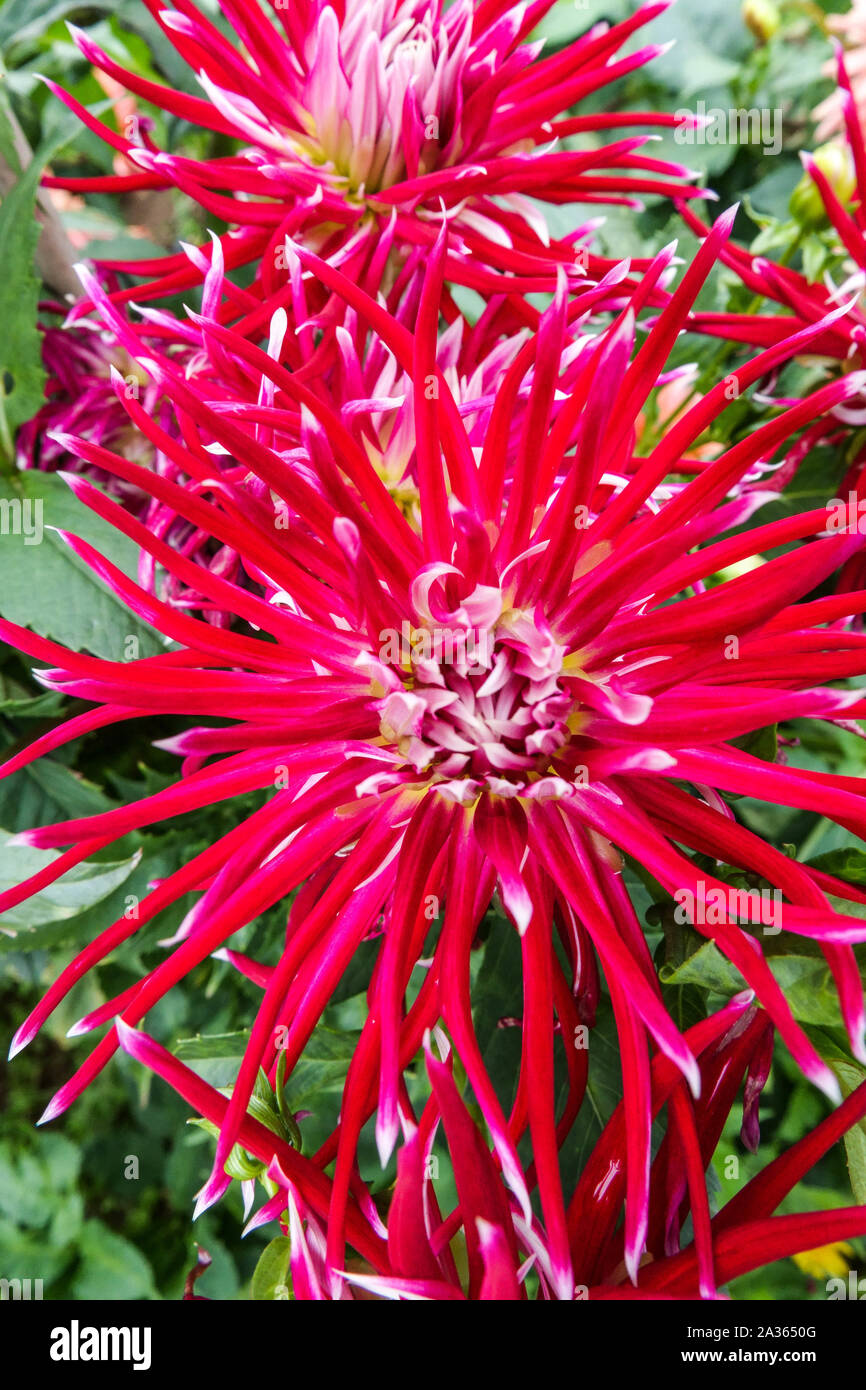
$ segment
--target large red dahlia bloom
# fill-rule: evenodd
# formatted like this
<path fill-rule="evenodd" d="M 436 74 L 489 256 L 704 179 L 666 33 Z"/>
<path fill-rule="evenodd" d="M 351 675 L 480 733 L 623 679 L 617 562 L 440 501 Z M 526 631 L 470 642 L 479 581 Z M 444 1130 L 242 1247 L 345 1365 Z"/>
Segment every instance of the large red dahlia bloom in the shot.
<path fill-rule="evenodd" d="M 697 1051 L 667 1013 L 645 938 L 622 875 L 622 854 L 636 857 L 668 894 L 689 894 L 696 927 L 730 958 L 808 1077 L 836 1097 L 836 1079 L 794 1017 L 721 867 L 747 868 L 780 897 L 783 931 L 814 939 L 832 971 L 854 1052 L 863 1057 L 863 994 L 852 944 L 866 940 L 866 923 L 829 903 L 861 894 L 774 849 L 737 819 L 724 797 L 733 793 L 816 811 L 863 836 L 866 810 L 859 781 L 768 762 L 740 749 L 735 741 L 778 720 L 860 718 L 863 694 L 834 684 L 866 670 L 865 640 L 844 622 L 866 608 L 864 591 L 810 597 L 864 542 L 859 534 L 824 535 L 823 510 L 737 531 L 767 499 L 749 479 L 805 425 L 864 389 L 860 373 L 829 384 L 709 461 L 686 453 L 732 397 L 728 379 L 682 413 L 646 458 L 633 455 L 637 421 L 732 222 L 729 213 L 714 228 L 669 304 L 635 352 L 635 316 L 670 259 L 662 253 L 610 328 L 572 344 L 564 360 L 570 394 L 557 400 L 569 305 L 561 291 L 505 373 L 477 441 L 437 364 L 438 305 L 449 251 L 444 231 L 430 261 L 413 333 L 325 261 L 296 245 L 298 260 L 375 331 L 413 382 L 412 412 L 417 519 L 386 487 L 374 457 L 325 398 L 302 386 L 284 361 L 285 316 L 275 318 L 268 352 L 213 321 L 207 333 L 265 386 L 261 416 L 203 401 L 167 355 L 147 362 L 185 422 L 176 438 L 129 398 L 130 419 L 196 483 L 186 488 L 91 441 L 62 441 L 91 465 L 145 491 L 237 553 L 259 592 L 192 564 L 80 475 L 68 478 L 75 493 L 175 576 L 235 615 L 242 627 L 222 631 L 151 596 L 75 535 L 66 540 L 127 603 L 175 645 L 161 656 L 120 664 L 73 652 L 4 621 L 0 636 L 49 667 L 42 683 L 94 705 L 4 764 L 4 776 L 61 743 L 117 721 L 182 714 L 200 721 L 166 745 L 186 759 L 177 784 L 118 810 L 25 832 L 28 845 L 61 852 L 24 884 L 0 896 L 3 911 L 129 831 L 247 793 L 265 793 L 257 810 L 151 890 L 134 919 L 111 923 L 62 974 L 16 1035 L 13 1051 L 27 1043 L 82 973 L 188 893 L 201 893 L 161 963 L 75 1030 L 112 1026 L 45 1113 L 57 1116 L 86 1085 L 164 994 L 201 960 L 222 949 L 264 992 L 231 1099 L 222 1108 L 215 1166 L 200 1203 L 212 1203 L 231 1182 L 223 1165 L 250 1130 L 247 1110 L 259 1072 L 289 1074 L 363 939 L 380 937 L 366 1020 L 346 1083 L 339 1127 L 312 1164 L 340 1233 L 356 1174 L 357 1136 L 373 1114 L 383 1163 L 414 1125 L 403 1076 L 428 1031 L 442 1023 L 471 1084 L 507 1185 L 529 1223 L 528 1179 L 515 1143 L 529 1129 L 553 1290 L 570 1297 L 573 1259 L 557 1155 L 579 1105 L 586 1073 L 566 1040 L 570 1097 L 557 1122 L 554 1071 L 556 1037 L 571 1039 L 603 968 L 620 1032 L 628 1156 L 623 1261 L 634 1279 L 649 1237 L 653 1052 L 700 1097 L 703 1083 Z M 519 937 L 523 966 L 523 1068 L 516 1117 L 506 1118 L 477 1048 L 471 1013 L 470 949 L 495 890 Z M 230 953 L 234 932 L 297 890 L 280 955 L 267 963 Z M 737 369 L 739 393 L 833 326 L 828 317 Z M 304 458 L 285 457 L 273 440 L 301 404 Z M 447 1082 L 431 1063 L 436 1104 L 448 1128 Z M 410 975 L 421 961 L 425 981 L 409 1005 Z M 717 874 L 700 869 L 690 850 L 716 860 Z M 336 1160 L 332 1187 L 320 1169 Z"/>

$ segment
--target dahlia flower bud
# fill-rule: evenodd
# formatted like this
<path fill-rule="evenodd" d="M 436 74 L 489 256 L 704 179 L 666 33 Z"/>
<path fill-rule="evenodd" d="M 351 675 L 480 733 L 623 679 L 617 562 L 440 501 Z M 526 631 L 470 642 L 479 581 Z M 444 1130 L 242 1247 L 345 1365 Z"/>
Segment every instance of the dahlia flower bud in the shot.
<path fill-rule="evenodd" d="M 789 209 L 795 220 L 806 230 L 814 230 L 828 224 L 828 215 L 822 190 L 812 171 L 820 174 L 841 205 L 847 206 L 856 189 L 856 174 L 851 153 L 847 146 L 834 141 L 817 148 L 813 155 L 804 157 L 805 172 L 791 195 Z"/>
<path fill-rule="evenodd" d="M 778 6 L 771 0 L 744 0 L 741 10 L 743 21 L 760 42 L 765 43 L 777 32 L 781 23 L 781 18 Z"/>

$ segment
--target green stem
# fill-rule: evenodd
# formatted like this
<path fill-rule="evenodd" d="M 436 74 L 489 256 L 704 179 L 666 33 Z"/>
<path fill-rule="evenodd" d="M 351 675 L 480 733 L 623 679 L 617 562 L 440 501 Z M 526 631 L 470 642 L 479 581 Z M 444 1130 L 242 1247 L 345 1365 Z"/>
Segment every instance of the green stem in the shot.
<path fill-rule="evenodd" d="M 827 38 L 831 38 L 831 32 L 828 26 L 825 14 L 817 3 L 812 0 L 791 0 L 793 7 L 798 9 L 805 13 Z"/>
<path fill-rule="evenodd" d="M 6 393 L 2 378 L 0 378 L 0 474 L 12 476 L 15 471 L 15 463 L 14 444 L 6 415 L 5 406 Z"/>
<path fill-rule="evenodd" d="M 788 245 L 779 256 L 775 263 L 780 266 L 787 266 L 796 251 L 800 249 L 805 231 L 802 227 L 798 227 L 796 234 Z M 724 344 L 706 369 L 717 373 L 720 366 L 730 358 L 736 350 L 736 344 Z M 760 292 L 754 295 L 744 312 L 748 316 L 756 314 L 768 297 Z"/>

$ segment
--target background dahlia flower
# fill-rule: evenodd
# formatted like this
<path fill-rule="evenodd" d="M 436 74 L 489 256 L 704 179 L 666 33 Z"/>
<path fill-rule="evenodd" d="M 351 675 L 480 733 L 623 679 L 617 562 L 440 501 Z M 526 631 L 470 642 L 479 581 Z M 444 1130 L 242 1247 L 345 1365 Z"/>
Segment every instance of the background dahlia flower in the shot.
<path fill-rule="evenodd" d="M 866 145 L 842 50 L 837 46 L 838 97 L 844 120 L 844 138 L 801 157 L 805 173 L 790 202 L 801 226 L 791 249 L 824 221 L 843 258 L 836 280 L 828 273 L 816 278 L 730 242 L 720 251 L 720 259 L 755 296 L 746 312 L 697 312 L 689 318 L 690 329 L 750 348 L 784 343 L 790 335 L 826 319 L 836 307 L 845 307 L 822 332 L 811 339 L 807 358 L 827 375 L 860 370 L 866 358 Z M 853 442 L 842 477 L 827 476 L 827 498 L 845 499 L 856 496 L 866 456 L 857 432 L 866 420 L 866 400 L 861 396 L 842 404 L 812 424 L 769 484 L 779 491 L 791 482 L 811 450 L 821 443 L 838 447 L 840 459 L 849 441 Z M 855 556 L 842 573 L 842 587 L 860 587 L 865 573 L 862 556 Z M 705 237 L 710 229 L 684 204 L 678 205 L 685 220 L 695 233 Z M 763 388 L 767 399 L 775 378 L 769 377 Z"/>
<path fill-rule="evenodd" d="M 649 1195 L 654 1065 L 667 1058 L 675 1080 L 692 1203 L 700 1200 L 692 1107 L 704 1095 L 699 1054 L 668 1013 L 640 922 L 622 874 L 622 854 L 634 856 L 667 894 L 690 893 L 695 930 L 713 940 L 747 983 L 805 1075 L 835 1099 L 839 1084 L 792 1013 L 765 957 L 762 938 L 727 894 L 724 866 L 747 871 L 781 897 L 783 932 L 812 939 L 833 973 L 852 1050 L 864 1058 L 862 988 L 852 945 L 866 939 L 866 922 L 829 902 L 863 897 L 833 876 L 793 861 L 739 821 L 725 798 L 738 795 L 819 812 L 862 837 L 866 814 L 860 781 L 763 760 L 736 744 L 750 733 L 786 719 L 852 720 L 866 713 L 860 692 L 833 684 L 866 669 L 863 640 L 846 622 L 866 607 L 863 591 L 811 597 L 864 543 L 859 533 L 826 534 L 823 510 L 737 530 L 768 498 L 748 480 L 808 423 L 864 390 L 859 372 L 831 382 L 710 460 L 691 456 L 685 485 L 666 487 L 696 441 L 732 398 L 729 378 L 680 413 L 646 458 L 633 455 L 642 412 L 733 221 L 729 212 L 714 227 L 638 351 L 634 320 L 670 263 L 671 249 L 658 255 L 614 324 L 566 351 L 569 301 L 564 285 L 504 374 L 476 443 L 437 361 L 440 293 L 450 254 L 444 228 L 429 263 L 413 332 L 326 261 L 295 243 L 298 262 L 366 323 L 411 377 L 417 510 L 402 507 L 334 403 L 301 384 L 291 368 L 286 314 L 274 314 L 267 351 L 212 320 L 191 316 L 241 374 L 256 373 L 268 415 L 208 403 L 167 353 L 144 364 L 184 423 L 173 436 L 132 397 L 123 401 L 132 422 L 196 484 L 185 487 L 92 441 L 63 435 L 62 446 L 112 477 L 144 491 L 236 553 L 262 593 L 194 564 L 81 475 L 66 475 L 75 494 L 172 574 L 236 617 L 236 630 L 220 630 L 146 592 L 78 536 L 63 534 L 75 554 L 173 646 L 159 656 L 117 663 L 74 652 L 4 620 L 0 636 L 38 662 L 41 683 L 93 706 L 6 760 L 4 777 L 84 733 L 140 718 L 191 716 L 199 722 L 161 744 L 185 759 L 175 784 L 119 808 L 26 831 L 20 841 L 53 853 L 33 876 L 0 896 L 4 912 L 135 829 L 257 793 L 254 809 L 152 889 L 133 915 L 108 924 L 55 981 L 14 1038 L 13 1053 L 28 1043 L 83 973 L 189 893 L 200 893 L 160 963 L 72 1030 L 110 1029 L 44 1113 L 55 1118 L 80 1094 L 135 1027 L 188 971 L 218 950 L 263 992 L 231 1099 L 202 1112 L 220 1127 L 213 1172 L 198 1201 L 201 1210 L 225 1192 L 236 1143 L 270 1163 L 248 1113 L 256 1086 L 291 1076 L 323 1011 L 363 942 L 379 939 L 366 1020 L 346 1078 L 339 1126 L 313 1159 L 277 1152 L 284 1174 L 305 1173 L 304 1213 L 327 1202 L 331 1271 L 340 1269 L 342 1235 L 376 1269 L 382 1240 L 357 1170 L 358 1135 L 372 1116 L 381 1163 L 410 1147 L 415 1124 L 405 1074 L 431 1029 L 443 1027 L 472 1089 L 504 1180 L 498 1219 L 465 1234 L 491 1252 L 511 1242 L 501 1204 L 515 1201 L 524 1218 L 523 1244 L 535 1240 L 529 1189 L 537 1184 L 547 1283 L 558 1298 L 573 1296 L 573 1254 L 557 1156 L 583 1096 L 585 1069 L 570 1041 L 588 1016 L 602 968 L 620 1033 L 626 1146 L 624 1268 L 635 1282 L 656 1217 Z M 483 1065 L 472 1022 L 471 947 L 494 892 L 518 936 L 523 974 L 522 1079 L 510 1120 Z M 279 958 L 262 963 L 232 949 L 237 930 L 295 893 Z M 737 395 L 833 328 L 831 314 L 738 368 Z M 466 1129 L 434 1057 L 430 1119 Z M 294 424 L 301 404 L 305 458 L 285 459 L 270 432 Z M 562 1046 L 569 1074 L 565 1110 L 557 1115 L 553 1058 Z M 526 1130 L 534 1159 L 527 1171 L 515 1145 Z M 109 325 L 123 341 L 122 320 L 105 299 Z M 561 366 L 570 384 L 566 402 L 556 400 Z M 408 993 L 416 964 L 424 982 Z"/>
<path fill-rule="evenodd" d="M 228 267 L 256 266 L 255 292 L 268 294 L 287 282 L 282 250 L 286 236 L 300 240 L 366 285 L 384 227 L 392 224 L 398 253 L 431 252 L 443 215 L 453 227 L 445 276 L 452 282 L 488 293 L 550 289 L 558 266 L 575 281 L 599 278 L 612 264 L 590 254 L 591 221 L 561 240 L 551 239 L 539 204 L 623 204 L 638 209 L 642 194 L 705 196 L 689 185 L 691 170 L 643 152 L 652 135 L 637 133 L 597 146 L 598 134 L 683 124 L 665 113 L 596 111 L 576 117 L 563 114 L 663 51 L 654 44 L 620 57 L 624 43 L 672 3 L 654 0 L 614 27 L 602 23 L 546 59 L 540 42 L 526 41 L 555 0 L 516 5 L 504 0 L 458 0 L 444 9 L 439 0 L 351 0 L 339 7 L 312 0 L 286 7 L 247 0 L 221 4 L 232 41 L 192 3 L 171 7 L 145 0 L 146 7 L 197 76 L 204 95 L 190 96 L 123 69 L 82 30 L 70 28 L 77 46 L 101 73 L 164 111 L 238 142 L 237 152 L 203 161 L 160 149 L 137 124 L 134 138 L 110 129 L 53 81 L 50 88 L 138 172 L 90 178 L 48 178 L 47 185 L 80 192 L 118 192 L 175 187 L 234 229 L 222 238 Z M 157 260 L 103 263 L 151 282 L 136 288 L 136 298 L 157 297 L 195 283 L 189 262 L 177 254 Z"/>
<path fill-rule="evenodd" d="M 863 0 L 852 0 L 847 12 L 828 14 L 825 21 L 828 30 L 839 37 L 845 48 L 845 61 L 851 80 L 852 95 L 861 124 L 865 125 L 866 107 L 866 5 Z M 814 117 L 818 123 L 816 135 L 819 140 L 825 140 L 844 131 L 846 122 L 844 97 L 835 91 L 815 108 Z M 836 78 L 835 64 L 828 63 L 825 70 L 828 77 Z"/>
<path fill-rule="evenodd" d="M 43 325 L 42 359 L 47 373 L 45 404 L 17 435 L 16 461 L 18 468 L 56 472 L 68 467 L 92 477 L 153 533 L 196 563 L 236 577 L 239 557 L 230 548 L 214 545 L 212 536 L 189 523 L 147 491 L 118 479 L 68 452 L 62 440 L 70 433 L 118 452 L 130 460 L 184 485 L 192 480 L 179 465 L 176 455 L 152 443 L 136 426 L 122 402 L 133 398 L 144 414 L 156 419 L 167 438 L 177 439 L 182 431 L 161 386 L 141 363 L 154 351 L 170 355 L 176 367 L 213 403 L 231 399 L 231 381 L 221 382 L 222 358 L 213 363 L 193 325 L 161 311 L 143 311 L 147 320 L 144 332 L 134 335 L 119 316 L 110 314 L 103 322 L 84 312 L 78 302 L 60 325 Z M 174 606 L 195 609 L 217 625 L 227 625 L 231 616 L 211 605 L 194 587 L 166 576 L 158 592 Z M 205 315 L 221 297 L 225 279 L 219 256 L 206 268 L 202 305 Z M 84 265 L 75 267 L 78 278 L 91 295 L 89 302 L 109 302 L 106 290 Z M 156 568 L 150 555 L 140 552 L 139 580 L 150 592 L 157 592 Z M 63 306 L 52 302 L 44 309 L 59 316 Z M 188 248 L 191 259 L 201 261 L 193 248 Z"/>

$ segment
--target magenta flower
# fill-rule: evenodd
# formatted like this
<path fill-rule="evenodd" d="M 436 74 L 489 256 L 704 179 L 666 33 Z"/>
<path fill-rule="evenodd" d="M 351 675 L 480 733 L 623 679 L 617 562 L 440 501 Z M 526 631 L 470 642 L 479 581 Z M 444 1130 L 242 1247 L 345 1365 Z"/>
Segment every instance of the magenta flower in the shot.
<path fill-rule="evenodd" d="M 50 326 L 43 327 L 43 361 L 47 374 L 45 406 L 19 432 L 16 443 L 18 468 L 54 471 L 73 462 L 51 433 L 58 431 L 75 434 L 126 454 L 146 467 L 153 467 L 157 459 L 152 442 L 135 429 L 111 386 L 112 367 L 122 378 L 125 386 L 136 393 L 148 414 L 159 414 L 161 392 L 149 380 L 144 371 L 97 321 L 86 317 L 64 327 Z M 111 486 L 118 499 L 139 515 L 145 514 L 151 500 L 147 494 L 104 476 L 99 479 Z M 170 411 L 162 410 L 164 426 L 170 423 Z M 63 312 L 61 305 L 46 305 L 49 311 Z"/>
<path fill-rule="evenodd" d="M 224 401 L 230 390 L 218 377 L 225 362 L 210 360 L 200 333 L 187 323 L 163 312 L 145 310 L 146 330 L 135 335 L 119 314 L 111 313 L 109 293 L 84 265 L 75 267 L 92 305 L 99 302 L 107 312 L 103 323 L 86 314 L 83 300 L 73 307 L 63 325 L 43 327 L 43 361 L 47 372 L 46 403 L 17 434 L 17 462 L 19 469 L 72 470 L 93 478 L 149 530 L 196 563 L 237 579 L 239 568 L 237 552 L 214 544 L 212 535 L 194 526 L 144 488 L 123 481 L 67 450 L 64 440 L 71 435 L 117 452 L 130 460 L 184 485 L 194 477 L 179 465 L 175 445 L 180 432 L 162 386 L 142 365 L 155 350 L 194 380 L 213 402 Z M 193 609 L 218 626 L 226 626 L 231 616 L 216 608 L 191 585 L 178 582 L 171 574 L 159 581 L 152 555 L 140 552 L 139 583 L 178 607 Z M 225 279 L 219 254 L 211 264 L 199 267 L 205 272 L 203 311 L 210 314 L 221 297 Z M 144 414 L 158 422 L 161 438 L 156 444 L 136 427 L 124 403 L 134 399 Z M 200 263 L 199 252 L 187 247 L 191 259 Z M 44 307 L 61 313 L 59 303 Z"/>
<path fill-rule="evenodd" d="M 314 314 L 308 296 L 315 283 L 303 276 L 301 261 L 291 245 L 286 246 L 292 286 L 291 319 L 283 306 L 272 312 L 266 352 L 277 361 L 282 355 L 293 368 L 293 399 L 275 410 L 275 384 L 256 367 L 256 355 L 242 339 L 262 331 L 261 314 L 252 315 L 226 338 L 222 312 L 229 288 L 218 240 L 214 237 L 214 258 L 207 264 L 194 248 L 184 248 L 205 274 L 201 313 L 188 312 L 183 322 L 157 309 L 138 306 L 143 324 L 128 322 L 92 273 L 84 266 L 77 267 L 88 298 L 110 327 L 104 337 L 127 362 L 145 363 L 158 380 L 182 364 L 186 378 L 194 381 L 198 398 L 213 410 L 253 425 L 257 439 L 265 439 L 287 467 L 297 469 L 308 483 L 326 492 L 310 463 L 310 403 L 316 398 L 339 416 L 342 425 L 369 456 L 385 488 L 416 530 L 420 523 L 415 427 L 415 388 L 411 360 L 403 362 L 351 307 Z M 509 334 L 503 331 L 511 321 L 506 305 L 498 303 L 472 326 L 458 313 L 436 340 L 434 364 L 454 399 L 472 449 L 482 449 L 499 386 L 506 372 L 517 382 L 511 412 L 500 439 L 505 477 L 510 481 L 536 373 L 530 330 Z M 601 281 L 566 300 L 561 278 L 558 301 L 563 318 L 564 345 L 559 357 L 559 386 L 551 405 L 552 422 L 559 415 L 580 374 L 587 337 L 613 308 L 651 300 L 673 273 L 673 243 L 663 251 L 636 299 L 629 287 L 627 262 L 612 268 Z M 247 467 L 233 462 L 219 439 L 208 436 L 208 467 L 188 474 L 182 449 L 160 454 L 159 471 L 179 482 L 206 481 L 216 471 L 261 497 L 267 495 L 261 484 L 253 485 Z M 66 450 L 74 420 L 74 380 L 43 417 L 43 426 L 51 425 L 54 457 L 72 470 L 107 479 L 93 459 Z M 425 282 L 422 269 L 399 279 L 384 300 L 399 334 L 414 327 Z M 125 402 L 138 394 L 116 368 L 97 382 L 93 401 L 103 396 L 106 419 L 122 418 L 129 433 L 136 435 Z M 137 514 L 159 536 L 183 534 L 188 525 L 166 503 L 149 498 L 149 511 Z M 153 556 L 142 554 L 142 583 L 152 589 Z M 255 570 L 247 579 L 267 589 L 267 578 Z M 160 418 L 161 431 L 177 436 L 170 419 Z M 422 382 L 425 395 L 432 391 L 435 377 L 429 373 Z M 184 589 L 169 576 L 169 596 Z M 681 374 L 676 371 L 658 376 L 659 385 Z M 387 251 L 393 239 L 387 232 L 380 243 Z M 206 534 L 195 532 L 200 545 Z"/>
<path fill-rule="evenodd" d="M 592 222 L 560 240 L 551 240 L 535 200 L 556 203 L 620 203 L 639 208 L 641 194 L 705 196 L 688 185 L 692 171 L 642 152 L 650 135 L 636 134 L 599 148 L 570 148 L 582 135 L 676 125 L 673 114 L 602 112 L 573 117 L 562 114 L 663 51 L 651 44 L 626 57 L 617 56 L 629 37 L 667 8 L 672 0 L 652 0 L 621 24 L 598 26 L 546 60 L 527 38 L 554 0 L 516 6 L 508 0 L 460 0 L 444 9 L 439 0 L 353 0 L 337 8 L 318 0 L 276 9 L 273 17 L 255 0 L 224 5 L 223 13 L 237 36 L 234 44 L 191 2 L 173 8 L 147 0 L 148 9 L 199 78 L 204 96 L 188 96 L 124 70 L 79 29 L 71 28 L 78 47 L 101 71 L 167 112 L 239 141 L 238 153 L 205 161 L 159 151 L 146 131 L 116 133 L 53 83 L 48 85 L 95 131 L 141 172 L 46 182 L 78 191 L 121 191 L 175 186 L 237 230 L 222 238 L 228 266 L 261 262 L 257 279 L 265 295 L 286 284 L 282 248 L 287 235 L 340 262 L 341 268 L 375 293 L 368 279 L 382 231 L 391 222 L 401 252 L 423 258 L 433 247 L 443 215 L 453 226 L 446 269 L 448 280 L 486 292 L 550 289 L 552 270 L 562 265 L 576 281 L 599 277 L 611 264 L 587 254 Z M 153 297 L 195 283 L 182 256 L 150 262 L 111 263 L 134 276 L 159 276 L 135 295 Z"/>
<path fill-rule="evenodd" d="M 335 1160 L 327 1239 L 343 1240 L 361 1128 L 373 1114 L 383 1163 L 414 1128 L 402 1075 L 429 1031 L 443 1022 L 487 1124 L 503 1178 L 530 1227 L 529 1180 L 516 1152 L 519 1134 L 530 1134 L 552 1290 L 570 1298 L 575 1273 L 557 1152 L 580 1102 L 585 1076 L 566 1040 L 571 1095 L 557 1123 L 554 1089 L 555 1020 L 569 1040 L 604 968 L 621 1037 L 627 1165 L 623 1261 L 635 1281 L 651 1229 L 649 1134 L 653 1108 L 652 1048 L 701 1096 L 699 1057 L 664 1009 L 655 969 L 622 876 L 622 853 L 637 858 L 670 895 L 688 893 L 695 924 L 736 966 L 806 1075 L 835 1098 L 837 1081 L 791 1013 L 744 911 L 722 879 L 701 871 L 684 848 L 755 873 L 780 896 L 784 931 L 816 940 L 833 974 L 854 1053 L 863 1058 L 863 995 L 852 945 L 866 939 L 864 920 L 835 910 L 826 894 L 861 902 L 859 892 L 780 853 L 734 818 L 725 792 L 815 811 L 862 835 L 866 810 L 859 781 L 762 761 L 733 741 L 779 720 L 862 718 L 863 693 L 830 684 L 866 670 L 862 641 L 844 622 L 866 607 L 862 591 L 804 601 L 864 545 L 858 533 L 823 536 L 824 514 L 809 513 L 735 532 L 768 499 L 747 478 L 808 423 L 864 390 L 860 372 L 832 382 L 698 468 L 690 482 L 671 488 L 667 479 L 731 397 L 729 379 L 681 413 L 646 459 L 632 456 L 635 425 L 733 220 L 718 221 L 670 302 L 635 353 L 635 317 L 670 262 L 662 252 L 611 327 L 567 347 L 568 299 L 560 292 L 502 377 L 479 442 L 436 363 L 439 296 L 449 254 L 444 230 L 431 257 L 412 332 L 334 267 L 298 245 L 298 261 L 373 330 L 411 377 L 417 526 L 335 405 L 282 364 L 286 315 L 275 314 L 267 352 L 210 317 L 191 318 L 238 373 L 255 372 L 264 395 L 259 420 L 241 401 L 217 410 L 167 355 L 149 355 L 146 366 L 185 420 L 181 443 L 130 398 L 129 418 L 196 481 L 190 488 L 90 441 L 63 437 L 69 452 L 151 496 L 237 554 L 260 593 L 193 563 L 80 476 L 67 475 L 74 492 L 167 570 L 246 625 L 222 631 L 152 596 L 74 535 L 66 541 L 128 604 L 177 646 L 138 663 L 96 660 L 2 621 L 0 636 L 50 668 L 38 672 L 43 684 L 94 705 L 8 760 L 0 775 L 108 722 L 189 714 L 200 723 L 162 745 L 185 758 L 179 782 L 128 807 L 25 832 L 26 844 L 62 852 L 27 882 L 0 895 L 2 912 L 127 832 L 251 792 L 268 793 L 261 807 L 151 890 L 134 919 L 111 923 L 59 977 L 13 1040 L 22 1048 L 83 973 L 190 891 L 201 893 L 160 966 L 79 1024 L 76 1033 L 113 1025 L 44 1114 L 60 1115 L 118 1049 L 117 1019 L 131 1029 L 198 962 L 221 950 L 264 991 L 231 1100 L 220 1108 L 216 1159 L 199 1207 L 215 1201 L 231 1182 L 223 1165 L 251 1129 L 247 1109 L 258 1072 L 291 1071 L 362 940 L 380 937 L 367 1020 L 348 1074 L 339 1129 L 315 1160 L 303 1202 L 321 1215 L 323 1166 Z M 483 1064 L 471 1020 L 470 950 L 494 891 L 520 937 L 523 966 L 523 1077 L 516 1118 L 506 1119 Z M 231 952 L 233 933 L 297 889 L 280 958 L 264 964 Z M 739 392 L 832 329 L 831 314 L 737 369 Z M 480 1208 L 479 1248 L 493 1261 L 508 1228 Z M 278 440 L 301 410 L 304 459 L 283 457 Z M 447 1130 L 448 1086 L 433 1064 L 430 1075 Z M 426 982 L 407 1010 L 409 976 L 423 959 Z M 721 573 L 755 556 L 759 565 L 731 580 Z M 431 960 L 424 953 L 434 919 L 440 922 Z M 123 335 L 121 316 L 107 303 L 110 326 Z"/>

